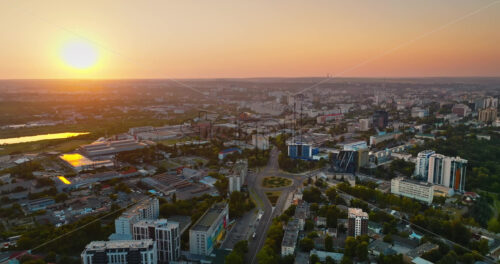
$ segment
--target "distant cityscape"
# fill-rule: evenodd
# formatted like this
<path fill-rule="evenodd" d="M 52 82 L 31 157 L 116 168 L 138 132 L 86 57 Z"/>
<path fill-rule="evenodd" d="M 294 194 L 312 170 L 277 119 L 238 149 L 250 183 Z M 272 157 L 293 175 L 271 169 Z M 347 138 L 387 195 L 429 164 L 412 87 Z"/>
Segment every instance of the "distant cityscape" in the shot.
<path fill-rule="evenodd" d="M 177 83 L 168 80 L 92 81 L 50 80 L 0 81 L 0 243 L 0 263 L 75 263 L 92 264 L 125 263 L 135 264 L 198 263 L 492 263 L 500 262 L 500 120 L 498 116 L 500 78 L 338 79 L 323 83 L 321 78 L 256 78 L 246 79 L 183 80 Z M 75 86 L 75 91 L 60 88 Z"/>

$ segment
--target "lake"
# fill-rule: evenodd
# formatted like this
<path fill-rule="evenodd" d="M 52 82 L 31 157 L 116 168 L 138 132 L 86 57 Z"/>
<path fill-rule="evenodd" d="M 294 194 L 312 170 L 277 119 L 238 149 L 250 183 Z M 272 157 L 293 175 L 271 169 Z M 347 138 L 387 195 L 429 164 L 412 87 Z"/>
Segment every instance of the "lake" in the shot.
<path fill-rule="evenodd" d="M 62 133 L 55 133 L 39 135 L 31 136 L 27 136 L 11 138 L 6 138 L 0 139 L 0 145 L 6 145 L 19 143 L 34 142 L 42 140 L 59 139 L 68 138 L 83 135 L 89 134 L 89 132 L 66 132 Z"/>

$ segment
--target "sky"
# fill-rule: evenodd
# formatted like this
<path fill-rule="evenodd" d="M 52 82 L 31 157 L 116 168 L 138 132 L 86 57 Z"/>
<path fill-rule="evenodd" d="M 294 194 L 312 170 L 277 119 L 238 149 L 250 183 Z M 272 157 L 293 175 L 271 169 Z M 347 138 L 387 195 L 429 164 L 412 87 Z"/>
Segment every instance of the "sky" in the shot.
<path fill-rule="evenodd" d="M 44 79 L 61 78 L 124 79 L 147 78 L 213 78 L 322 76 L 361 77 L 500 76 L 500 1 L 488 0 L 405 0 L 326 1 L 266 0 L 239 1 L 161 0 L 138 1 L 113 0 L 60 1 L 53 0 L 0 0 L 0 79 Z M 74 42 L 85 43 L 93 48 L 97 59 L 96 64 L 86 69 L 74 69 L 61 55 L 67 45 Z"/>

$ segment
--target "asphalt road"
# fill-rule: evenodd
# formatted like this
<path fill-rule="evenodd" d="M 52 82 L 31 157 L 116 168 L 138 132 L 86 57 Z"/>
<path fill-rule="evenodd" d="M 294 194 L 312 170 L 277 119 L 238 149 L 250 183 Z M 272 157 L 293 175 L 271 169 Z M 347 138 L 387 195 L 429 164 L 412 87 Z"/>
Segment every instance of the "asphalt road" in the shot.
<path fill-rule="evenodd" d="M 255 238 L 249 240 L 249 251 L 247 255 L 247 263 L 257 263 L 256 255 L 263 245 L 267 236 L 267 232 L 272 222 L 272 219 L 280 215 L 284 209 L 287 199 L 290 193 L 296 190 L 301 186 L 303 182 L 310 174 L 291 174 L 281 171 L 278 164 L 278 157 L 279 153 L 276 147 L 271 150 L 270 158 L 266 167 L 262 168 L 259 172 L 249 175 L 247 182 L 250 192 L 254 194 L 256 199 L 263 202 L 257 206 L 264 212 L 261 220 L 257 223 Z M 293 183 L 289 186 L 277 188 L 263 188 L 261 185 L 262 180 L 269 176 L 277 176 L 292 179 Z M 281 191 L 281 194 L 277 201 L 275 207 L 272 206 L 266 195 L 266 191 Z"/>
<path fill-rule="evenodd" d="M 300 174 L 293 174 L 284 172 L 279 169 L 278 160 L 279 152 L 275 146 L 271 151 L 270 159 L 267 165 L 259 171 L 255 173 L 251 173 L 247 179 L 247 182 L 249 190 L 255 200 L 262 201 L 257 203 L 258 209 L 260 209 L 264 212 L 261 220 L 257 223 L 254 222 L 256 236 L 253 239 L 250 234 L 249 245 L 249 251 L 247 255 L 247 262 L 252 264 L 257 263 L 256 255 L 264 244 L 268 230 L 272 222 L 272 219 L 278 216 L 283 212 L 286 201 L 290 193 L 298 189 L 306 179 L 317 174 L 321 170 L 316 170 Z M 269 176 L 277 176 L 292 179 L 293 184 L 289 186 L 276 188 L 265 188 L 261 186 L 262 180 Z M 281 194 L 274 208 L 266 196 L 266 191 L 281 191 Z M 348 201 L 350 201 L 353 197 L 344 193 L 342 197 Z M 374 180 L 367 175 L 358 175 L 366 180 Z"/>

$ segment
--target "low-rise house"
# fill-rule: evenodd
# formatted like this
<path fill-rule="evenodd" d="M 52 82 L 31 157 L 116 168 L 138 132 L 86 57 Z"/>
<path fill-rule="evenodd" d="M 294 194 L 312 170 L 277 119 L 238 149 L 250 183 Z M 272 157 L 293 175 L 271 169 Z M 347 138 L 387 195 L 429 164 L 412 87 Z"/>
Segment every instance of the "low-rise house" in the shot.
<path fill-rule="evenodd" d="M 397 253 L 393 250 L 391 249 L 392 245 L 383 241 L 379 239 L 375 240 L 373 242 L 369 244 L 368 249 L 369 253 L 373 255 L 378 256 L 382 254 L 385 255 L 391 255 Z"/>
<path fill-rule="evenodd" d="M 282 257 L 289 255 L 293 255 L 295 252 L 297 241 L 298 235 L 298 231 L 286 230 L 284 233 L 282 242 L 281 247 L 281 253 Z"/>
<path fill-rule="evenodd" d="M 326 217 L 317 216 L 315 219 L 315 222 L 316 226 L 321 227 L 326 227 L 327 225 L 327 221 Z"/>
<path fill-rule="evenodd" d="M 298 218 L 300 230 L 304 230 L 305 222 L 309 217 L 309 205 L 307 202 L 303 201 L 297 205 L 295 210 L 295 214 L 294 216 L 297 220 Z"/>
<path fill-rule="evenodd" d="M 337 228 L 328 228 L 326 232 L 326 234 L 334 238 L 336 238 L 338 233 Z"/>
<path fill-rule="evenodd" d="M 439 246 L 435 244 L 428 242 L 427 242 L 423 244 L 417 247 L 416 247 L 409 251 L 404 254 L 404 259 L 408 262 L 410 262 L 415 259 L 422 256 L 424 254 L 431 251 L 436 250 L 440 247 Z"/>
<path fill-rule="evenodd" d="M 325 239 L 322 237 L 317 237 L 313 239 L 314 243 L 314 248 L 320 250 L 325 250 Z"/>

